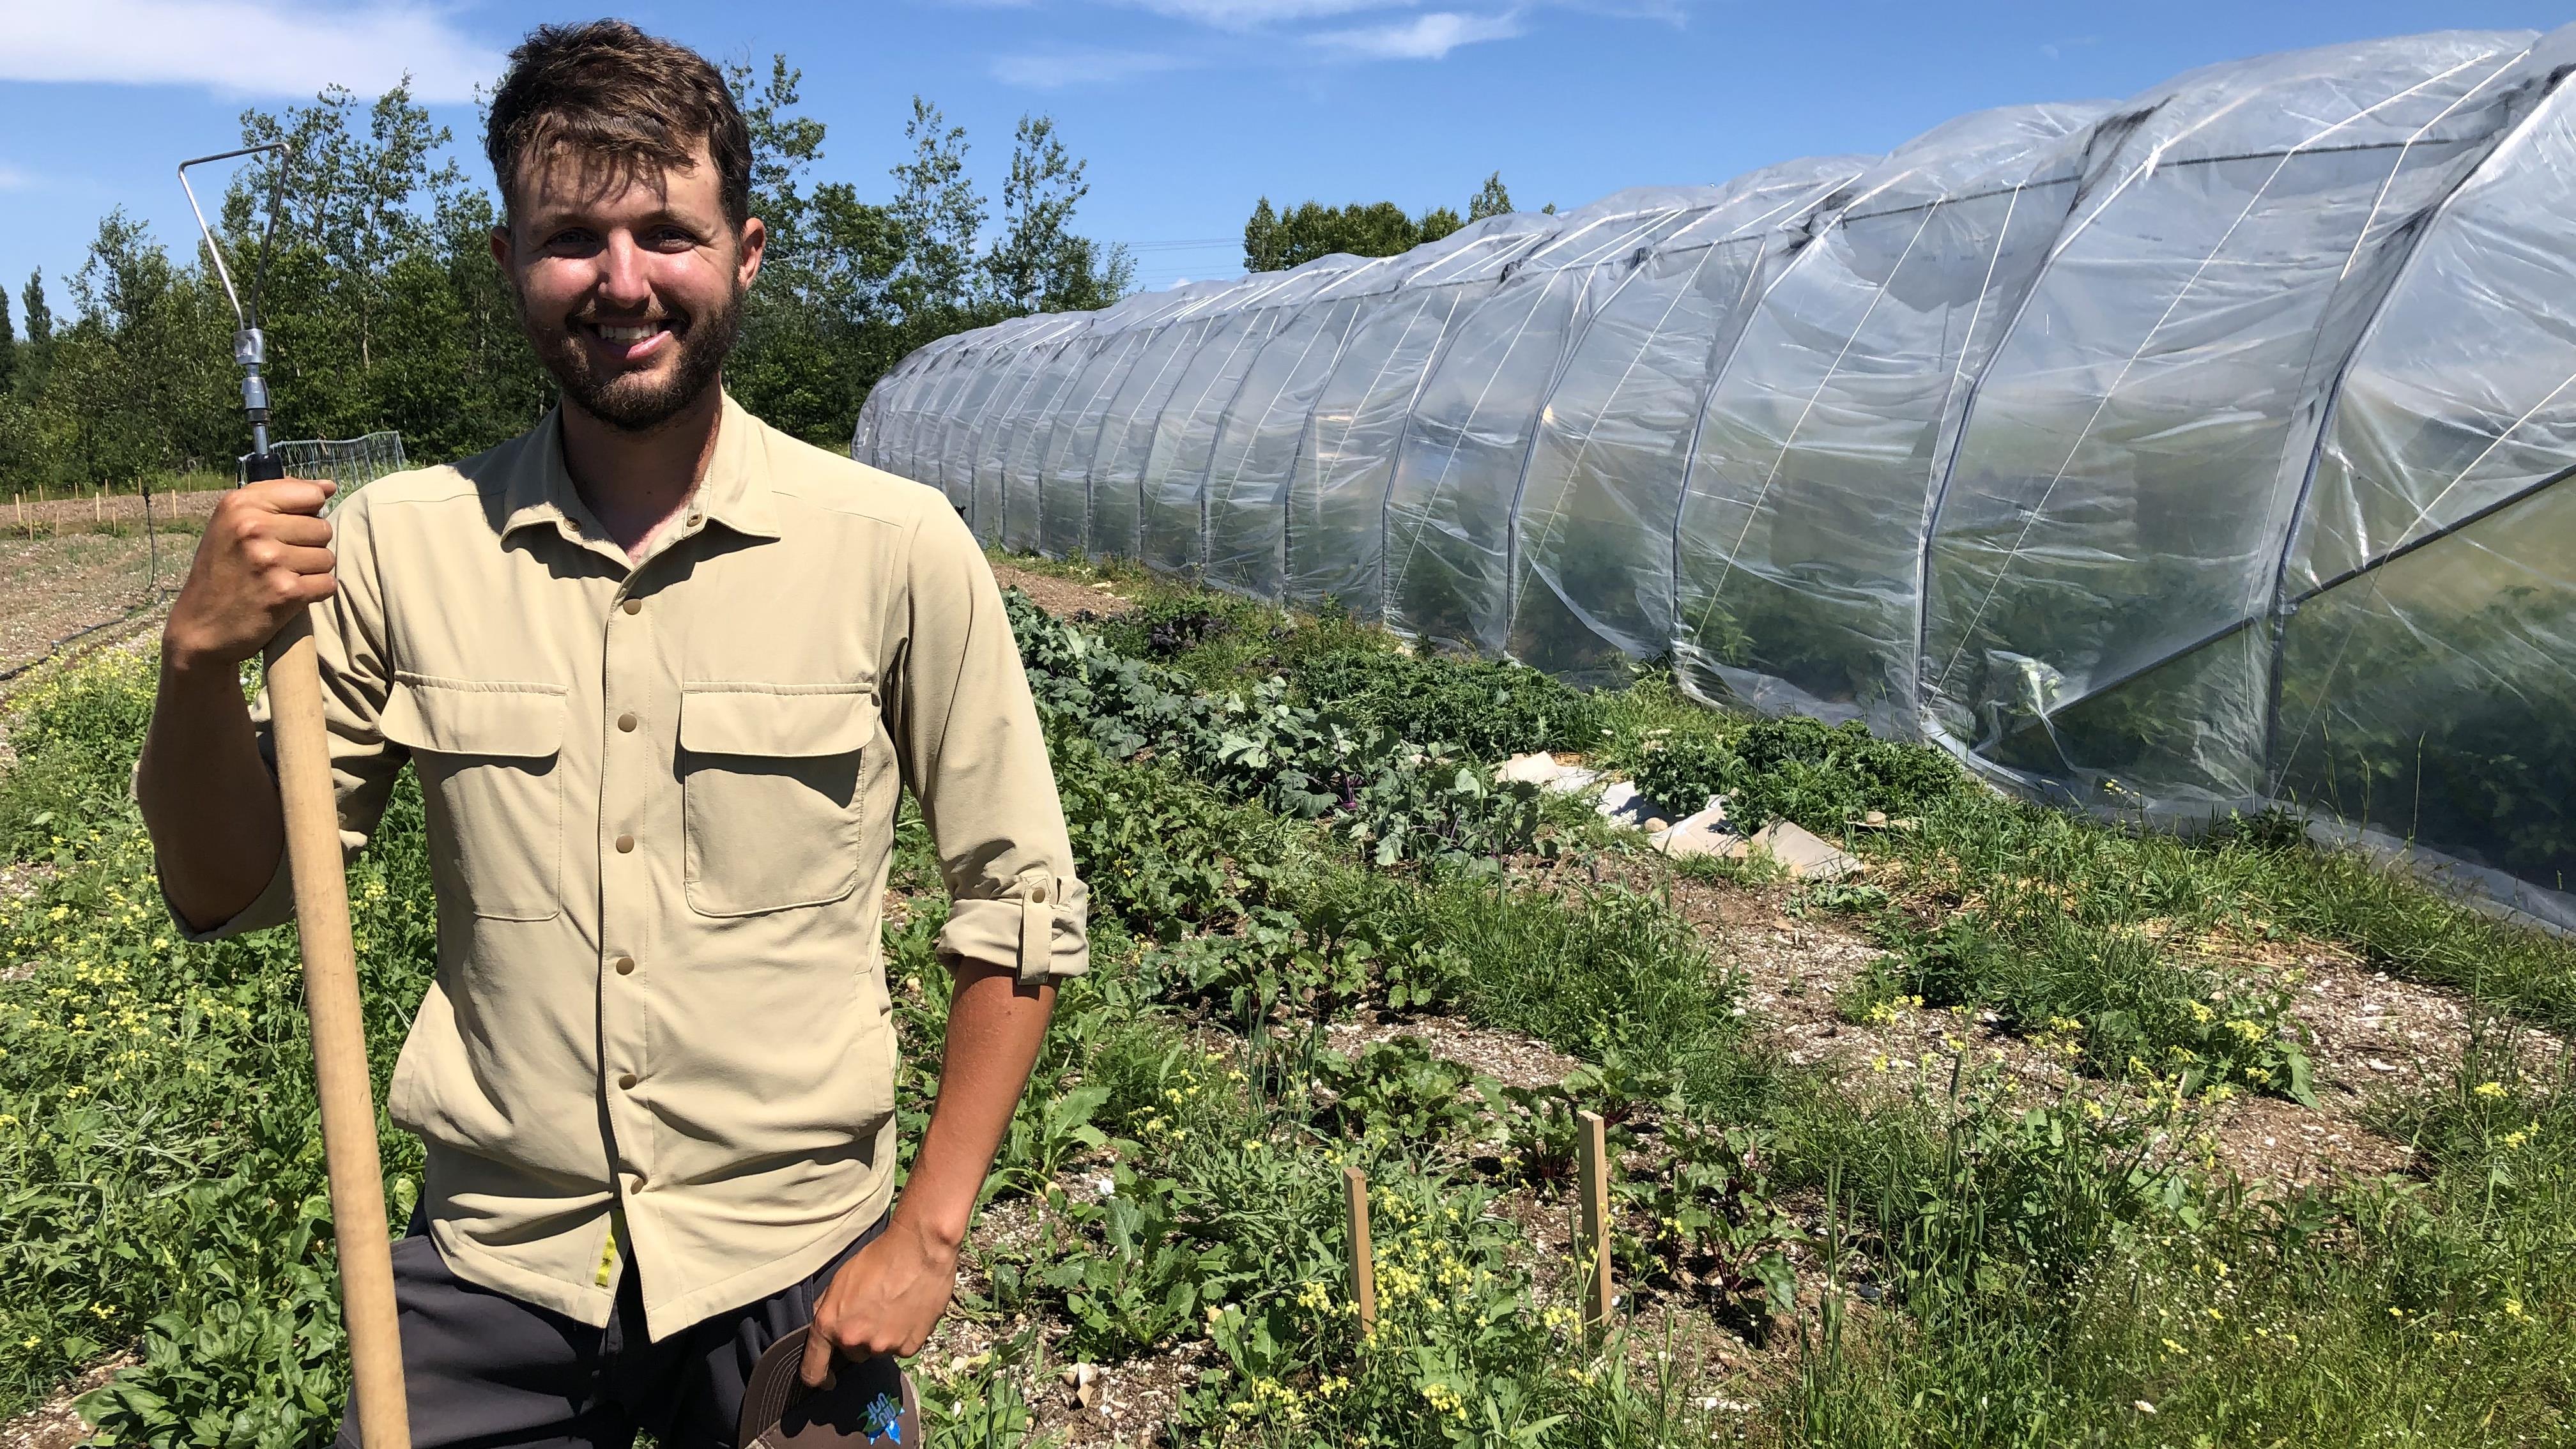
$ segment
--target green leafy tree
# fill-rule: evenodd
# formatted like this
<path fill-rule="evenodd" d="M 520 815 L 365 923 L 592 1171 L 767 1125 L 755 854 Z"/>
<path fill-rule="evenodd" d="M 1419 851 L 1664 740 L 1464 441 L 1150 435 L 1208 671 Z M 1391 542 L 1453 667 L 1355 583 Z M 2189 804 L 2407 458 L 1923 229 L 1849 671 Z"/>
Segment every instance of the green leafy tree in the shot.
<path fill-rule="evenodd" d="M 18 343 L 8 298 L 5 291 L 0 291 L 0 397 L 6 397 L 11 391 L 15 377 Z"/>
<path fill-rule="evenodd" d="M 463 187 L 463 176 L 454 162 L 434 160 L 453 139 L 450 130 L 432 123 L 426 109 L 412 102 L 408 76 L 362 111 L 357 96 L 341 86 L 326 87 L 311 106 L 295 107 L 274 116 L 253 109 L 241 117 L 244 145 L 285 142 L 287 174 L 280 221 L 283 231 L 327 267 L 327 288 L 361 376 L 373 369 L 382 343 L 382 319 L 397 262 L 431 247 L 430 212 L 421 203 Z M 269 180 L 264 166 L 244 180 L 265 186 Z"/>
<path fill-rule="evenodd" d="M 33 269 L 21 295 L 25 320 L 25 344 L 18 351 L 16 373 L 23 392 L 42 390 L 51 354 L 53 325 L 44 287 L 42 268 Z"/>
<path fill-rule="evenodd" d="M 1463 224 L 1454 210 L 1436 207 L 1416 219 L 1390 200 L 1328 208 L 1311 200 L 1285 212 L 1274 212 L 1266 196 L 1261 199 L 1244 228 L 1246 268 L 1256 271 L 1285 270 L 1338 252 L 1367 257 L 1393 256 L 1452 233 Z"/>
<path fill-rule="evenodd" d="M 1268 197 L 1262 195 L 1244 227 L 1244 253 L 1246 270 L 1253 272 L 1277 270 L 1279 217 Z"/>
<path fill-rule="evenodd" d="M 911 158 L 891 169 L 899 187 L 890 207 L 901 234 L 905 258 L 892 283 L 897 302 L 907 313 L 944 314 L 962 319 L 976 315 L 975 277 L 978 242 L 988 209 L 967 172 L 968 142 L 963 128 L 949 125 L 938 108 L 916 95 L 905 135 L 914 147 Z"/>
<path fill-rule="evenodd" d="M 1121 245 L 1103 249 L 1070 229 L 1074 208 L 1089 189 L 1083 178 L 1085 164 L 1071 157 L 1049 117 L 1022 116 L 1015 132 L 1014 151 L 1002 192 L 1004 236 L 983 261 L 997 303 L 1013 312 L 1082 310 L 1106 306 L 1127 290 L 1135 268 Z"/>
<path fill-rule="evenodd" d="M 1509 213 L 1514 209 L 1510 196 L 1498 171 L 1490 174 L 1470 202 L 1466 217 L 1470 223 Z"/>
<path fill-rule="evenodd" d="M 74 324 L 58 338 L 49 390 L 65 405 L 75 428 L 74 482 L 121 484 L 177 461 L 201 461 L 226 409 L 221 374 L 199 365 L 200 339 L 227 331 L 199 274 L 174 266 L 165 250 L 119 207 L 102 220 L 86 261 L 70 288 L 78 310 Z"/>

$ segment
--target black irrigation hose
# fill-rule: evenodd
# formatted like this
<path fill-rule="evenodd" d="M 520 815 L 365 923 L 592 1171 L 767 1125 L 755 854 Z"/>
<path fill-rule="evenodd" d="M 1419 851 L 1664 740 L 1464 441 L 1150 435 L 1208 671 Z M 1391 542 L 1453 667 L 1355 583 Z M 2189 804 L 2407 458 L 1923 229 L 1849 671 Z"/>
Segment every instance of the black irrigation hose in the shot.
<path fill-rule="evenodd" d="M 135 606 L 117 618 L 88 626 L 52 641 L 38 657 L 21 664 L 0 671 L 0 683 L 7 682 L 55 660 L 72 644 L 94 633 L 120 627 L 159 607 L 162 600 L 157 594 L 153 600 Z"/>

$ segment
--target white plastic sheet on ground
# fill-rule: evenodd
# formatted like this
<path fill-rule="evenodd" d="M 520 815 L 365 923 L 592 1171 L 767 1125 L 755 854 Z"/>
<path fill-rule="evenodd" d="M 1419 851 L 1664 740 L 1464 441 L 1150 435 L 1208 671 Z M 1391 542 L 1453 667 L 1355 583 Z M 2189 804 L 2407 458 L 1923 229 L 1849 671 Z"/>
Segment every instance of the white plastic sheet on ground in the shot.
<path fill-rule="evenodd" d="M 1880 158 L 1819 158 L 1762 169 L 1719 186 L 1636 188 L 1564 216 L 1499 216 L 1394 259 L 1345 259 L 1128 300 L 1096 316 L 1020 319 L 930 345 L 885 375 L 858 414 L 853 453 L 945 491 L 982 536 L 1051 552 L 1126 556 L 1265 599 L 1344 607 L 1438 647 L 1502 653 L 1591 682 L 1664 654 L 1691 693 L 1763 712 L 1800 712 L 1938 743 L 1996 781 L 2068 804 L 2182 820 L 2289 799 L 2363 834 L 2438 855 L 2529 911 L 2576 924 L 2576 561 L 2576 229 L 2576 32 L 2443 32 L 2208 66 L 2115 104 L 2021 106 L 1959 118 Z"/>

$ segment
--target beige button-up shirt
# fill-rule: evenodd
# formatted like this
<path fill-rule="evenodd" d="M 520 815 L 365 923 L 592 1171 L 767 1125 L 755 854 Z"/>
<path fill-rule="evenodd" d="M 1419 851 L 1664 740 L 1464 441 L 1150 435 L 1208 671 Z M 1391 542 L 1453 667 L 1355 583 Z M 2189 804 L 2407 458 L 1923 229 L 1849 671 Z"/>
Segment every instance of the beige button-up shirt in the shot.
<path fill-rule="evenodd" d="M 437 1248 L 461 1277 L 596 1326 L 608 1322 L 619 1283 L 621 1222 L 655 1338 L 801 1281 L 876 1219 L 892 1197 L 896 1044 L 881 956 L 880 907 L 901 788 L 919 799 L 954 900 L 941 949 L 1038 980 L 1087 968 L 1085 905 L 1034 707 L 990 567 L 941 494 L 790 439 L 726 400 L 711 467 L 686 510 L 633 566 L 582 504 L 563 466 L 557 417 L 485 455 L 372 483 L 335 513 L 339 593 L 315 612 L 345 845 L 363 845 L 406 759 L 421 776 L 438 913 L 438 968 L 395 1068 L 389 1111 L 427 1144 L 426 1207 Z M 274 924 L 292 912 L 285 868 L 259 900 L 198 940 Z"/>

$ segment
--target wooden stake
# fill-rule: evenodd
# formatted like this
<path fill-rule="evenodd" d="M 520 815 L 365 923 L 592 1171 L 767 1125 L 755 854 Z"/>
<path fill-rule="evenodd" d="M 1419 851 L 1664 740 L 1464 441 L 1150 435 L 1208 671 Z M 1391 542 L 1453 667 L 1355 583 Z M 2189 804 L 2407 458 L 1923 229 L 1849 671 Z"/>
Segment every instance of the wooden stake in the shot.
<path fill-rule="evenodd" d="M 1347 1240 L 1351 1263 L 1351 1286 L 1361 1332 L 1365 1336 L 1373 1332 L 1377 1318 L 1367 1182 L 1361 1170 L 1355 1166 L 1344 1169 Z"/>
<path fill-rule="evenodd" d="M 1608 1164 L 1605 1121 L 1597 1112 L 1578 1112 L 1581 1204 L 1579 1250 L 1588 1258 L 1583 1314 L 1586 1327 L 1600 1327 L 1609 1321 L 1614 1295 L 1609 1227 Z"/>

